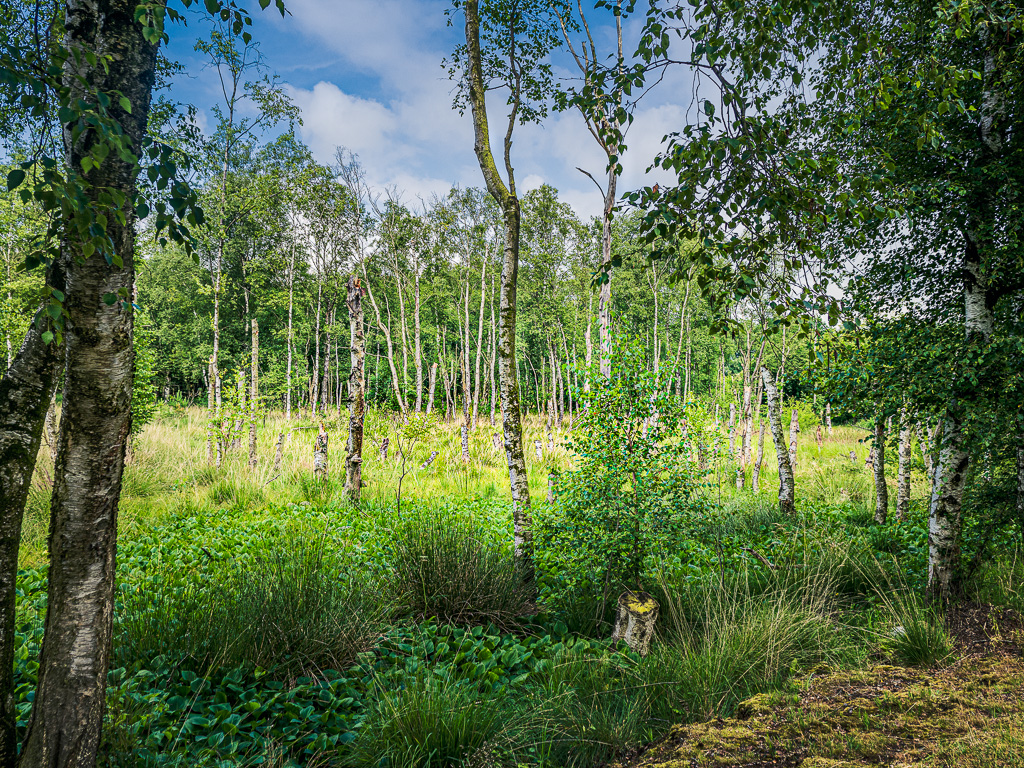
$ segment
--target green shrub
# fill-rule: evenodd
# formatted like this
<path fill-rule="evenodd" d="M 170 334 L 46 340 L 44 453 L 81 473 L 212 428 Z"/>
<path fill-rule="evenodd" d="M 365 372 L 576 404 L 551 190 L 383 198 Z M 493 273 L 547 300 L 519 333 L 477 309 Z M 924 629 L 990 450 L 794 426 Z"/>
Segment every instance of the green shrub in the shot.
<path fill-rule="evenodd" d="M 418 514 L 401 523 L 394 534 L 392 560 L 394 589 L 403 604 L 418 618 L 434 617 L 443 622 L 464 625 L 493 623 L 497 626 L 508 626 L 529 609 L 530 592 L 524 584 L 510 550 L 483 539 L 470 522 L 453 513 L 442 511 L 434 514 Z"/>
<path fill-rule="evenodd" d="M 709 507 L 702 486 L 702 476 L 688 444 L 684 418 L 694 439 L 699 439 L 698 412 L 689 413 L 679 400 L 668 395 L 664 375 L 651 373 L 646 367 L 642 345 L 619 340 L 612 356 L 611 377 L 599 377 L 590 391 L 582 394 L 580 419 L 569 446 L 575 455 L 575 469 L 562 474 L 556 487 L 555 504 L 541 531 L 538 562 L 544 570 L 557 572 L 562 586 L 570 591 L 600 585 L 603 603 L 610 601 L 623 585 L 640 590 L 651 577 L 650 564 L 664 553 L 673 552 L 694 522 L 708 518 Z"/>
<path fill-rule="evenodd" d="M 378 685 L 376 697 L 356 739 L 344 758 L 347 765 L 386 768 L 416 768 L 458 766 L 472 763 L 493 765 L 506 746 L 507 721 L 496 699 L 482 699 L 475 687 L 461 683 L 446 681 L 430 675 L 422 675 L 408 681 L 406 685 L 396 690 L 388 690 Z"/>

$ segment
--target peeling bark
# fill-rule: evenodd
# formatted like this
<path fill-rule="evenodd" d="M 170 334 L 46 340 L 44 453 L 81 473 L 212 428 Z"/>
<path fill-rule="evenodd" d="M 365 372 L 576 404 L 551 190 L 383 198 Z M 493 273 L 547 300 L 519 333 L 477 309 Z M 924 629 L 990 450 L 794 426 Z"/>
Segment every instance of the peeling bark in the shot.
<path fill-rule="evenodd" d="M 762 367 L 761 375 L 766 395 L 769 422 L 778 460 L 780 485 L 779 494 L 779 506 L 781 511 L 786 514 L 795 514 L 795 487 L 793 470 L 786 444 L 781 415 L 781 404 L 778 390 L 770 372 L 766 367 Z"/>
<path fill-rule="evenodd" d="M 103 717 L 113 618 L 117 514 L 126 446 L 130 430 L 134 353 L 132 345 L 133 314 L 130 302 L 106 305 L 103 295 L 131 289 L 134 273 L 135 219 L 129 205 L 124 225 L 115 217 L 108 222 L 107 233 L 124 266 L 118 269 L 96 255 L 86 258 L 73 238 L 64 240 L 64 257 L 67 273 L 65 348 L 65 393 L 52 501 L 49 546 L 48 602 L 38 681 L 28 733 L 19 764 L 25 767 L 90 768 L 95 764 Z M 135 0 L 67 0 L 65 45 L 111 56 L 107 66 L 92 66 L 84 59 L 69 58 L 64 78 L 73 93 L 80 92 L 80 76 L 102 91 L 120 90 L 133 105 L 130 115 L 115 102 L 110 108 L 137 153 L 146 127 L 158 49 L 143 38 L 141 26 L 134 22 Z M 113 152 L 89 176 L 91 198 L 97 198 L 105 188 L 118 190 L 131 201 L 138 169 Z M 89 131 L 74 138 L 68 125 L 64 135 L 67 165 L 76 170 L 91 151 L 94 137 Z"/>
<path fill-rule="evenodd" d="M 350 370 L 348 387 L 349 405 L 349 433 L 347 447 L 345 493 L 354 505 L 360 502 L 363 437 L 365 412 L 365 395 L 363 383 L 363 376 L 365 360 L 365 337 L 363 327 L 362 290 L 359 278 L 352 276 L 348 281 L 346 303 L 350 320 Z M 421 386 L 418 398 L 422 393 Z M 431 389 L 431 402 L 433 393 Z"/>

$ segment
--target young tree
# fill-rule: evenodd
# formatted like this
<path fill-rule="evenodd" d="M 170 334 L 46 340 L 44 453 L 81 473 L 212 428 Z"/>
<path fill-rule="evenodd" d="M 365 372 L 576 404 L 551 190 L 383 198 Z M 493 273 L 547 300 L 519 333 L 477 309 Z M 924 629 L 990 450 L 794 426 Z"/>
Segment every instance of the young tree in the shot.
<path fill-rule="evenodd" d="M 534 578 L 531 505 L 524 457 L 516 357 L 516 300 L 521 214 L 511 156 L 512 138 L 516 124 L 541 119 L 546 113 L 545 102 L 551 83 L 551 68 L 543 59 L 558 42 L 552 33 L 549 5 L 541 0 L 515 0 L 510 3 L 485 1 L 482 17 L 478 0 L 466 0 L 462 5 L 465 17 L 465 45 L 456 51 L 461 88 L 458 106 L 463 109 L 468 100 L 473 118 L 476 154 L 488 191 L 502 209 L 505 232 L 503 262 L 500 284 L 498 358 L 503 427 L 513 506 L 516 555 L 526 581 L 532 585 Z M 509 111 L 503 144 L 503 154 L 506 178 L 502 178 L 492 152 L 486 102 L 487 91 L 496 88 L 507 90 Z"/>

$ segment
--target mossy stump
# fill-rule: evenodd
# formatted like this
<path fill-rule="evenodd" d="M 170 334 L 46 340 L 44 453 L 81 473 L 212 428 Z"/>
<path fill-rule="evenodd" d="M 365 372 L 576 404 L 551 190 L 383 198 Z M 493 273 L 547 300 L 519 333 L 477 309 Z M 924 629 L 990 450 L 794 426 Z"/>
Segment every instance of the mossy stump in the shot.
<path fill-rule="evenodd" d="M 615 625 L 611 641 L 623 640 L 634 651 L 643 657 L 649 652 L 654 633 L 654 628 L 661 608 L 658 603 L 649 593 L 626 591 L 618 599 Z"/>

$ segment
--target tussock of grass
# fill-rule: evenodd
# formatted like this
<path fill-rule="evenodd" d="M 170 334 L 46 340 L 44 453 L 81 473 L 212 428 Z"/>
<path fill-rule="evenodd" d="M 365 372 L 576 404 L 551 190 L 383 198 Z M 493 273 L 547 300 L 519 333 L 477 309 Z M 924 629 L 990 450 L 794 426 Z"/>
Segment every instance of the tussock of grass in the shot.
<path fill-rule="evenodd" d="M 408 681 L 404 687 L 394 690 L 377 687 L 375 699 L 358 737 L 344 757 L 344 764 L 352 766 L 378 766 L 382 768 L 417 768 L 471 765 L 493 765 L 494 757 L 509 748 L 510 723 L 505 718 L 506 714 L 496 699 L 482 699 L 475 688 L 464 683 L 454 682 L 427 675 L 422 675 Z"/>
<path fill-rule="evenodd" d="M 392 562 L 394 589 L 401 602 L 417 618 L 437 618 L 441 622 L 457 624 L 493 624 L 507 627 L 528 610 L 530 592 L 524 585 L 511 551 L 483 538 L 468 520 L 447 512 L 416 514 L 401 523 L 393 535 Z"/>

